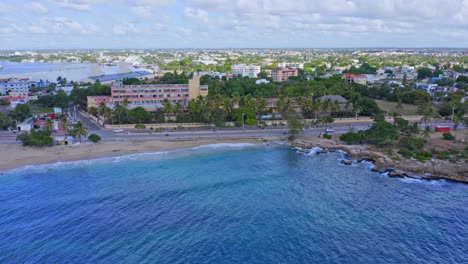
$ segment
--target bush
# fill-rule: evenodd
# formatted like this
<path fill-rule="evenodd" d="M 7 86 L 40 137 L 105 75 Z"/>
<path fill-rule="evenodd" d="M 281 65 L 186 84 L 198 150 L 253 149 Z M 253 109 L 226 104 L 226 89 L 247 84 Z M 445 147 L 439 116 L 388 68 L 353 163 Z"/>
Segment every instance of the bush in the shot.
<path fill-rule="evenodd" d="M 424 146 L 426 142 L 425 140 L 420 138 L 414 137 L 401 137 L 398 144 L 401 148 L 405 148 L 411 151 L 421 150 Z"/>
<path fill-rule="evenodd" d="M 53 144 L 53 140 L 49 131 L 32 129 L 30 133 L 26 132 L 16 137 L 18 138 L 16 139 L 22 141 L 23 146 L 52 146 Z"/>
<path fill-rule="evenodd" d="M 101 139 L 102 138 L 98 135 L 96 134 L 92 134 L 87 138 L 94 143 L 96 143 L 100 141 Z"/>
<path fill-rule="evenodd" d="M 351 145 L 352 144 L 361 144 L 363 140 L 364 136 L 364 133 L 362 132 L 355 133 L 355 132 L 350 131 L 340 136 L 339 139 L 344 142 Z"/>
<path fill-rule="evenodd" d="M 446 140 L 455 140 L 455 138 L 451 133 L 447 132 L 445 133 L 443 133 L 443 139 Z"/>
<path fill-rule="evenodd" d="M 330 139 L 332 139 L 332 135 L 331 135 L 327 133 L 325 133 L 324 135 L 323 133 L 323 138 Z"/>
<path fill-rule="evenodd" d="M 447 160 L 450 159 L 450 153 L 447 151 L 441 151 L 436 157 L 439 159 L 443 160 Z"/>
<path fill-rule="evenodd" d="M 143 124 L 136 124 L 135 127 L 137 129 L 144 129 L 147 127 Z"/>
<path fill-rule="evenodd" d="M 413 153 L 409 150 L 404 148 L 402 149 L 401 149 L 397 152 L 401 155 L 407 158 L 409 158 L 413 156 Z"/>
<path fill-rule="evenodd" d="M 423 150 L 419 151 L 414 154 L 414 158 L 422 162 L 424 162 L 432 158 L 432 152 Z"/>

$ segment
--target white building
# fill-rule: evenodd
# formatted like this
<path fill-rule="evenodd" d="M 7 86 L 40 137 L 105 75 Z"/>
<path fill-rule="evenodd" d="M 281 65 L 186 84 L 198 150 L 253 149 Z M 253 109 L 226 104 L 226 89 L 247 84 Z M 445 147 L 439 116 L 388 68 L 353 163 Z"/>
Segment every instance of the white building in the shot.
<path fill-rule="evenodd" d="M 60 87 L 56 87 L 55 91 L 56 89 L 57 92 L 61 90 L 65 92 L 66 95 L 70 95 L 72 91 L 75 88 L 72 86 L 58 86 Z"/>
<path fill-rule="evenodd" d="M 278 63 L 278 67 L 281 68 L 299 69 L 304 69 L 304 63 L 287 62 L 281 62 L 283 63 Z"/>
<path fill-rule="evenodd" d="M 232 74 L 235 75 L 239 75 L 243 77 L 256 78 L 260 72 L 261 71 L 261 67 L 260 66 L 241 64 L 234 64 L 236 65 L 232 65 Z"/>
<path fill-rule="evenodd" d="M 261 84 L 267 84 L 270 82 L 268 80 L 264 79 L 258 79 L 258 81 L 257 79 L 255 83 L 258 85 Z"/>
<path fill-rule="evenodd" d="M 10 78 L 8 79 L 0 79 L 0 93 L 3 95 L 10 91 L 21 92 L 29 92 L 29 90 L 31 86 L 31 82 L 26 78 L 22 79 L 16 78 Z"/>

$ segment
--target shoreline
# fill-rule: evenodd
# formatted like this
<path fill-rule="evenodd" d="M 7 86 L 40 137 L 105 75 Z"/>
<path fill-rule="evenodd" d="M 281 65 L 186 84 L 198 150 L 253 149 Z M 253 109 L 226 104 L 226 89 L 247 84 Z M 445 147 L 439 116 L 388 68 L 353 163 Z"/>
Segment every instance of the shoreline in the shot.
<path fill-rule="evenodd" d="M 468 184 L 468 167 L 463 160 L 453 163 L 444 160 L 432 159 L 426 162 L 422 162 L 412 159 L 394 160 L 381 151 L 372 149 L 367 145 L 347 145 L 343 143 L 332 140 L 323 140 L 318 143 L 314 140 L 302 139 L 292 143 L 292 147 L 297 147 L 303 149 L 310 149 L 314 147 L 322 148 L 322 152 L 326 152 L 341 151 L 345 152 L 346 158 L 340 162 L 346 165 L 350 165 L 355 162 L 369 161 L 376 165 L 370 170 L 386 175 L 391 178 L 409 178 L 423 180 L 445 180 L 453 182 Z"/>
<path fill-rule="evenodd" d="M 54 163 L 117 157 L 135 154 L 153 153 L 165 151 L 174 151 L 209 145 L 218 144 L 252 143 L 257 144 L 262 143 L 285 142 L 291 147 L 299 148 L 304 150 L 319 147 L 321 152 L 344 151 L 346 156 L 341 162 L 346 165 L 350 165 L 355 162 L 369 161 L 376 165 L 371 170 L 391 177 L 410 178 L 424 180 L 437 180 L 441 179 L 468 184 L 468 169 L 464 162 L 452 163 L 442 160 L 434 159 L 424 163 L 410 159 L 398 161 L 392 160 L 389 156 L 378 150 L 371 149 L 366 145 L 347 145 L 337 141 L 320 138 L 315 137 L 304 137 L 291 142 L 286 141 L 282 138 L 278 137 L 223 139 L 155 140 L 133 140 L 117 142 L 113 141 L 66 146 L 56 146 L 43 148 L 25 147 L 16 143 L 0 144 L 0 153 L 13 153 L 9 155 L 4 155 L 0 160 L 0 173 L 29 166 L 52 164 Z"/>
<path fill-rule="evenodd" d="M 280 138 L 251 138 L 229 139 L 217 139 L 175 140 L 171 141 L 165 140 L 156 140 L 112 142 L 86 143 L 78 145 L 66 146 L 56 146 L 41 148 L 29 147 L 25 147 L 17 143 L 0 144 L 0 153 L 11 153 L 11 155 L 2 155 L 0 162 L 0 173 L 11 170 L 29 166 L 49 164 L 60 162 L 64 162 L 86 160 L 122 156 L 134 154 L 140 154 L 167 151 L 173 151 L 187 149 L 207 145 L 224 143 L 228 144 L 243 143 L 262 143 L 267 142 L 280 141 Z"/>

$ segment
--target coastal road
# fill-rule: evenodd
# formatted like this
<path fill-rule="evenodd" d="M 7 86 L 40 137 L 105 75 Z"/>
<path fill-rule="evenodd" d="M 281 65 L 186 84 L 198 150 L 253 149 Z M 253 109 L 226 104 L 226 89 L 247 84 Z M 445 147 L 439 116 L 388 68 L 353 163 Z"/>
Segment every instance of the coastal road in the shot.
<path fill-rule="evenodd" d="M 249 128 L 244 130 L 237 128 L 228 128 L 216 130 L 207 129 L 201 130 L 185 130 L 174 132 L 164 132 L 142 133 L 142 131 L 137 129 L 126 130 L 122 133 L 115 133 L 111 130 L 106 129 L 102 129 L 87 119 L 84 115 L 78 114 L 78 118 L 82 118 L 90 123 L 82 122 L 90 128 L 88 134 L 94 133 L 100 135 L 103 141 L 113 141 L 154 140 L 175 140 L 212 139 L 228 139 L 251 138 L 276 137 L 286 137 L 288 130 L 286 127 L 278 128 L 268 128 L 264 129 L 256 128 Z M 367 129 L 371 122 L 364 120 L 355 120 L 352 122 L 338 122 L 325 126 L 308 128 L 304 129 L 304 135 L 317 135 L 325 133 L 325 128 L 330 128 L 334 130 L 333 134 L 341 134 L 352 130 L 356 131 L 360 129 Z M 0 132 L 0 143 L 11 143 L 16 142 L 16 135 L 11 132 Z M 452 125 L 445 120 L 439 120 L 434 124 L 441 125 Z M 464 129 L 461 125 L 459 129 Z"/>
<path fill-rule="evenodd" d="M 81 111 L 76 111 L 76 114 L 77 120 L 81 121 L 85 127 L 86 127 L 91 131 L 96 131 L 101 129 L 101 127 L 96 124 L 92 121 L 85 115 L 80 112 Z"/>

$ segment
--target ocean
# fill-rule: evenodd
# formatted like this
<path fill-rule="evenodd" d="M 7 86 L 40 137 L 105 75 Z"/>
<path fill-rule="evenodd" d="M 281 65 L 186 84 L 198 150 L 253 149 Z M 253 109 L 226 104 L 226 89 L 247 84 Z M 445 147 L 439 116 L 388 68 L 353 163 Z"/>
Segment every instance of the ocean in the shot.
<path fill-rule="evenodd" d="M 468 185 L 443 181 L 426 181 L 410 179 L 396 179 L 370 171 L 372 164 L 364 162 L 348 166 L 338 163 L 343 157 L 342 153 L 318 154 L 314 151 L 299 152 L 281 145 L 219 144 L 178 151 L 151 153 L 25 167 L 4 172 L 0 179 L 0 263 L 468 263 Z"/>

